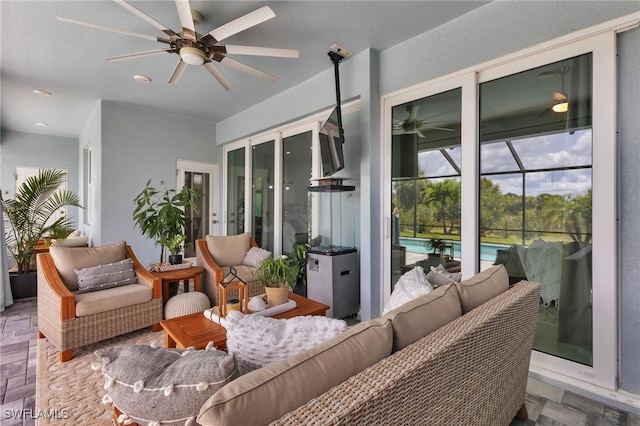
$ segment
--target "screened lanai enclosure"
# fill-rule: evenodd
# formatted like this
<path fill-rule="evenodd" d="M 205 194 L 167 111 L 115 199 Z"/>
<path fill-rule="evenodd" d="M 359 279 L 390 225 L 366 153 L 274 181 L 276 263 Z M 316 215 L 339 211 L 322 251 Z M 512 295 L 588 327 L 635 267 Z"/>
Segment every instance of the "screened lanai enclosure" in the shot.
<path fill-rule="evenodd" d="M 391 283 L 395 283 L 403 273 L 418 265 L 428 268 L 440 264 L 452 272 L 465 262 L 478 262 L 481 271 L 495 264 L 505 264 L 512 284 L 524 279 L 542 283 L 542 292 L 535 343 L 536 350 L 587 365 L 592 365 L 592 269 L 591 265 L 592 227 L 592 54 L 586 54 L 477 84 L 477 140 L 471 144 L 462 140 L 462 89 L 458 88 L 394 106 L 392 110 L 392 194 Z M 461 258 L 461 228 L 465 211 L 461 210 L 462 178 L 466 170 L 462 160 L 462 150 L 474 143 L 477 150 L 477 167 L 466 168 L 479 171 L 475 190 L 476 200 L 469 200 L 464 206 L 477 208 L 479 259 Z"/>

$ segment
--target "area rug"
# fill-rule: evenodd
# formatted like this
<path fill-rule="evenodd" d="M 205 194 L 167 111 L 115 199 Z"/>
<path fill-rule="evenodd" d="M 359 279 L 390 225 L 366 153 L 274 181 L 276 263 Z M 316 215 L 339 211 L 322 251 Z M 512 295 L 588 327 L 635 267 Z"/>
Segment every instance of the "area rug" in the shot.
<path fill-rule="evenodd" d="M 99 362 L 99 358 L 94 353 L 96 349 L 127 344 L 150 344 L 156 341 L 159 345 L 164 345 L 164 331 L 152 332 L 148 328 L 80 348 L 74 351 L 74 359 L 64 363 L 59 362 L 59 352 L 44 338 L 38 339 L 37 354 L 36 400 L 37 426 L 54 425 L 79 425 L 112 426 L 112 405 L 103 405 L 102 398 L 106 393 L 103 387 L 104 381 L 100 370 L 96 371 L 91 368 L 91 364 Z"/>

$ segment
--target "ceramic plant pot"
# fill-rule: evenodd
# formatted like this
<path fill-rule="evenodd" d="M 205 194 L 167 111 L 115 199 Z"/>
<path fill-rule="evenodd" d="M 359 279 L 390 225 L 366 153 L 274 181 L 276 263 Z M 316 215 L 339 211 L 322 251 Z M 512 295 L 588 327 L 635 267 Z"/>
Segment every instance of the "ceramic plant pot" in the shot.
<path fill-rule="evenodd" d="M 288 300 L 289 288 L 285 287 L 274 288 L 272 287 L 265 287 L 265 291 L 267 296 L 267 302 L 269 307 L 276 306 L 287 302 Z"/>
<path fill-rule="evenodd" d="M 169 258 L 169 263 L 172 265 L 181 264 L 182 262 L 182 255 L 170 255 Z"/>

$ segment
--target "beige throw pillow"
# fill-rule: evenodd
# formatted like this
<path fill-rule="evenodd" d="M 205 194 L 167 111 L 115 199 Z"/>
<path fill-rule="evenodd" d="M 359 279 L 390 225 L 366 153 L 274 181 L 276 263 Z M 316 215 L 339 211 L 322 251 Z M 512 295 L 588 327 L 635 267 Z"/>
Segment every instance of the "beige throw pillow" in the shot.
<path fill-rule="evenodd" d="M 230 236 L 217 236 L 207 235 L 205 238 L 208 249 L 216 263 L 221 267 L 241 265 L 246 255 L 250 248 L 250 233 L 247 232 L 242 234 Z"/>
<path fill-rule="evenodd" d="M 55 265 L 63 282 L 70 291 L 77 291 L 79 287 L 77 277 L 75 270 L 117 262 L 126 259 L 126 242 L 122 241 L 117 243 L 95 247 L 71 247 L 51 246 L 49 252 L 53 259 Z"/>
<path fill-rule="evenodd" d="M 508 274 L 504 265 L 496 265 L 483 271 L 468 279 L 456 284 L 460 297 L 462 308 L 462 314 L 466 313 L 508 289 L 509 283 L 509 279 Z"/>

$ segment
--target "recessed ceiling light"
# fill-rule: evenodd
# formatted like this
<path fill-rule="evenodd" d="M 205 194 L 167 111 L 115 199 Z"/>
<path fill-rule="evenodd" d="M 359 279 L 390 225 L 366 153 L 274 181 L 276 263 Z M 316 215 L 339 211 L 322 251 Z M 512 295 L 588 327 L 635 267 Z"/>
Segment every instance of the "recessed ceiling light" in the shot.
<path fill-rule="evenodd" d="M 47 97 L 52 95 L 51 93 L 43 90 L 38 89 L 34 89 L 36 90 L 33 90 L 33 93 L 38 95 Z"/>
<path fill-rule="evenodd" d="M 133 78 L 137 81 L 143 83 L 148 83 L 152 81 L 151 78 L 148 77 L 143 75 L 134 75 Z"/>
<path fill-rule="evenodd" d="M 49 127 L 49 124 L 45 123 L 37 122 L 39 123 L 35 123 L 36 126 L 41 127 Z"/>

